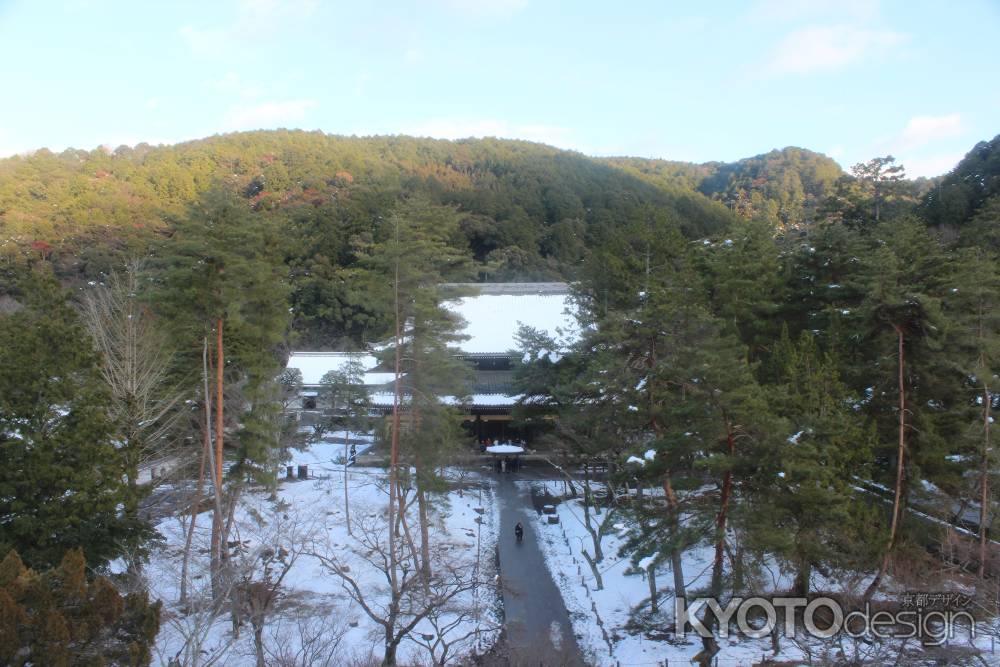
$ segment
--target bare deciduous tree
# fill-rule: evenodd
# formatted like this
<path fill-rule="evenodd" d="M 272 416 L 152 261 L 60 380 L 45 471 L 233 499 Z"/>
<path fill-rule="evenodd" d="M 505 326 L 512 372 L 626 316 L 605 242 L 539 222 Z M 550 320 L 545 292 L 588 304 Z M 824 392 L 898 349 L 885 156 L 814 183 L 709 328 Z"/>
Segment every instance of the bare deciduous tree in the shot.
<path fill-rule="evenodd" d="M 332 615 L 333 609 L 311 609 L 286 616 L 279 616 L 269 625 L 264 647 L 268 665 L 276 667 L 336 667 L 347 662 L 340 649 L 349 628 L 337 617 Z"/>
<path fill-rule="evenodd" d="M 422 572 L 420 557 L 412 550 L 392 554 L 393 547 L 399 540 L 390 539 L 393 532 L 384 516 L 376 512 L 356 521 L 354 527 L 354 542 L 346 549 L 327 543 L 318 542 L 311 554 L 332 574 L 338 578 L 344 590 L 381 630 L 384 650 L 383 665 L 396 665 L 399 645 L 424 626 L 429 630 L 434 629 L 430 617 L 435 616 L 438 629 L 465 634 L 468 626 L 462 622 L 451 624 L 460 610 L 467 620 L 472 610 L 464 607 L 466 593 L 471 593 L 479 583 L 471 575 L 473 564 L 460 552 L 439 544 L 431 547 L 431 557 L 435 566 L 429 579 Z M 362 578 L 365 571 L 378 573 L 376 581 Z M 446 638 L 447 645 L 453 649 L 460 638 Z M 404 525 L 408 519 L 393 512 L 392 521 L 401 520 Z M 436 649 L 440 653 L 444 648 L 439 642 Z"/>
<path fill-rule="evenodd" d="M 236 527 L 237 545 L 250 544 L 249 551 L 240 551 L 231 564 L 234 580 L 230 594 L 233 635 L 238 638 L 242 622 L 248 621 L 252 628 L 253 649 L 258 667 L 267 665 L 263 631 L 280 606 L 282 583 L 304 551 L 305 546 L 313 542 L 314 521 L 304 514 L 282 504 L 274 504 L 266 514 L 250 510 L 251 524 Z"/>
<path fill-rule="evenodd" d="M 126 265 L 122 273 L 112 273 L 104 284 L 91 285 L 83 295 L 81 308 L 82 318 L 100 354 L 102 362 L 101 370 L 112 396 L 111 413 L 118 430 L 118 436 L 125 461 L 130 491 L 125 510 L 135 518 L 140 498 L 139 481 L 140 471 L 150 469 L 151 482 L 155 482 L 154 465 L 175 455 L 179 440 L 176 436 L 178 423 L 183 414 L 178 408 L 189 391 L 175 384 L 170 376 L 172 354 L 166 335 L 158 326 L 154 318 L 138 297 L 141 266 L 134 262 Z"/>
<path fill-rule="evenodd" d="M 476 639 L 483 632 L 498 630 L 498 625 L 488 622 L 485 628 L 477 620 L 477 610 L 467 605 L 455 604 L 435 609 L 427 614 L 426 623 L 429 627 L 430 632 L 414 632 L 409 635 L 408 639 L 427 651 L 431 663 L 437 667 L 443 667 L 466 656 L 476 648 Z"/>

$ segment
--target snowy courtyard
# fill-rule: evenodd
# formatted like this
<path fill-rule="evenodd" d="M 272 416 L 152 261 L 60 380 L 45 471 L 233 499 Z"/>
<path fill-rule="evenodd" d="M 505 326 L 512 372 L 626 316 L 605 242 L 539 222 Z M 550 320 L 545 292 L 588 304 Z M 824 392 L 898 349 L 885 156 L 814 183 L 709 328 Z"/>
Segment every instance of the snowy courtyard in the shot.
<path fill-rule="evenodd" d="M 388 617 L 390 606 L 386 569 L 380 560 L 386 533 L 387 485 L 384 469 L 348 468 L 347 487 L 352 535 L 347 530 L 342 444 L 321 443 L 294 457 L 290 466 L 309 465 L 310 478 L 282 480 L 273 499 L 266 491 L 245 492 L 234 515 L 230 541 L 233 575 L 227 597 L 244 603 L 255 582 L 275 592 L 259 609 L 260 638 L 268 665 L 344 665 L 382 657 L 386 628 L 374 619 Z M 428 612 L 412 601 L 402 601 L 395 629 L 407 628 L 397 648 L 401 664 L 453 664 L 459 659 L 492 646 L 499 630 L 494 553 L 497 532 L 495 504 L 489 486 L 470 476 L 454 474 L 450 491 L 431 503 L 430 530 L 434 595 L 449 595 L 448 601 Z M 156 550 L 145 572 L 152 596 L 164 600 L 164 622 L 155 649 L 156 662 L 167 665 L 175 658 L 184 665 L 256 665 L 252 609 L 237 609 L 245 622 L 234 632 L 233 603 L 212 607 L 208 557 L 211 512 L 200 514 L 193 534 L 186 605 L 179 604 L 184 547 L 190 525 L 190 515 L 170 517 L 156 526 L 166 542 Z M 408 507 L 408 530 L 417 532 L 418 523 Z"/>

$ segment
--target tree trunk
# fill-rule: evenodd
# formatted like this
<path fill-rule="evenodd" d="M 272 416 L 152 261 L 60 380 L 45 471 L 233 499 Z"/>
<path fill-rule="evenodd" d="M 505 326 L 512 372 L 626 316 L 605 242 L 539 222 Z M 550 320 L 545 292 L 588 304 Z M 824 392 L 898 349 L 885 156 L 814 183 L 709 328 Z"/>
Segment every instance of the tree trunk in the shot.
<path fill-rule="evenodd" d="M 345 519 L 348 535 L 353 536 L 350 519 L 349 496 L 348 477 L 349 455 L 350 430 L 346 430 L 345 435 L 344 477 Z"/>
<path fill-rule="evenodd" d="M 711 595 L 717 600 L 721 600 L 723 589 L 724 559 L 728 513 L 732 489 L 732 469 L 727 469 L 724 474 L 720 498 L 720 506 L 716 523 L 716 539 L 711 584 Z M 709 663 L 719 650 L 718 643 L 714 636 L 718 620 L 706 606 L 704 614 L 703 624 L 713 635 L 703 638 L 703 651 L 699 654 L 704 665 Z M 735 449 L 734 435 L 731 424 L 727 422 L 726 427 L 727 435 L 726 442 L 728 455 L 733 456 Z"/>
<path fill-rule="evenodd" d="M 227 560 L 229 555 L 228 548 L 228 542 L 234 522 L 235 514 L 235 509 L 239 501 L 242 488 L 242 484 L 231 484 L 226 505 L 226 519 L 222 534 L 222 542 L 221 561 Z"/>
<path fill-rule="evenodd" d="M 809 593 L 812 567 L 810 562 L 803 557 L 800 557 L 795 580 L 793 586 L 794 594 L 799 597 L 806 597 Z"/>
<path fill-rule="evenodd" d="M 668 507 L 668 521 L 671 528 L 673 545 L 670 550 L 671 565 L 674 583 L 675 598 L 686 598 L 686 589 L 684 579 L 682 556 L 682 548 L 677 542 L 677 534 L 679 530 L 679 503 L 670 479 L 669 470 L 664 477 L 662 483 Z"/>
<path fill-rule="evenodd" d="M 596 584 L 596 590 L 603 590 L 603 578 L 600 570 L 598 566 L 598 563 L 585 549 L 580 552 L 588 564 L 594 577 Z"/>
<path fill-rule="evenodd" d="M 191 509 L 191 520 L 185 541 L 184 553 L 182 563 L 179 600 L 180 605 L 184 605 L 187 600 L 187 587 L 190 553 L 198 514 L 201 502 L 208 450 L 211 446 L 211 438 L 208 425 L 206 423 L 203 428 L 203 447 L 200 459 L 198 480 Z"/>
<path fill-rule="evenodd" d="M 658 598 L 656 581 L 655 576 L 655 564 L 650 564 L 646 571 L 648 586 L 649 586 L 651 611 L 654 613 L 658 612 Z"/>
<path fill-rule="evenodd" d="M 224 358 L 223 335 L 223 318 L 216 318 L 216 351 L 215 355 L 216 387 L 215 406 L 216 410 L 215 425 L 214 470 L 216 505 L 216 511 L 213 516 L 212 555 L 212 563 L 213 594 L 217 599 L 221 592 L 219 577 L 222 568 L 224 545 L 224 537 L 223 514 L 221 506 L 223 482 L 224 411 Z"/>
<path fill-rule="evenodd" d="M 212 472 L 214 509 L 210 548 L 210 574 L 213 599 L 218 601 L 221 594 L 221 583 L 219 579 L 223 512 L 221 503 L 222 487 L 221 476 L 217 475 L 218 466 L 216 450 L 209 442 L 208 451 L 210 468 Z M 210 440 L 212 429 L 211 394 L 209 388 L 209 379 L 210 355 L 207 336 L 203 342 L 203 388 L 205 404 L 205 421 L 207 436 Z"/>
<path fill-rule="evenodd" d="M 904 483 L 905 463 L 905 431 L 906 425 L 905 392 L 905 351 L 904 347 L 905 339 L 904 332 L 900 326 L 894 325 L 898 341 L 898 387 L 899 403 L 897 463 L 897 469 L 890 530 L 885 553 L 879 569 L 875 577 L 863 595 L 863 601 L 867 602 L 877 590 L 888 569 L 898 533 L 898 527 L 901 520 L 901 509 Z"/>
<path fill-rule="evenodd" d="M 386 646 L 385 652 L 385 656 L 383 660 L 382 665 L 389 667 L 393 667 L 397 664 L 396 661 L 396 644 L 391 644 Z"/>
<path fill-rule="evenodd" d="M 389 479 L 388 530 L 390 581 L 393 596 L 398 592 L 398 586 L 395 517 L 395 509 L 398 493 L 398 474 L 400 415 L 401 339 L 401 329 L 399 301 L 398 221 L 395 229 L 397 248 L 395 264 L 393 290 L 394 294 L 394 386 Z M 389 656 L 388 638 L 387 637 L 386 652 L 386 660 Z M 395 656 L 393 651 L 392 662 L 387 664 L 395 664 Z"/>
<path fill-rule="evenodd" d="M 393 630 L 395 626 L 394 622 L 390 621 L 385 628 L 384 655 L 382 665 L 386 667 L 393 667 L 397 664 L 396 659 L 396 653 L 398 642 L 394 636 Z"/>
<path fill-rule="evenodd" d="M 592 540 L 594 553 L 593 558 L 596 563 L 601 563 L 604 557 L 601 544 L 600 525 L 595 529 L 592 522 L 591 513 L 593 494 L 589 481 L 589 466 L 585 466 L 584 497 L 584 524 L 585 528 Z"/>
<path fill-rule="evenodd" d="M 409 530 L 409 524 L 406 518 L 406 513 L 407 505 L 404 491 L 399 494 L 397 521 L 397 528 L 401 533 L 408 548 L 412 559 L 416 567 L 420 567 L 421 560 L 411 533 Z"/>
<path fill-rule="evenodd" d="M 429 581 L 432 573 L 431 567 L 429 530 L 427 508 L 426 495 L 424 490 L 420 488 L 418 479 L 417 498 L 420 524 L 421 540 L 421 571 L 426 585 Z"/>
<path fill-rule="evenodd" d="M 125 446 L 123 450 L 127 479 L 127 490 L 124 503 L 125 516 L 134 521 L 138 520 L 139 511 L 140 492 L 138 484 L 139 464 L 139 453 L 142 447 L 139 434 L 133 429 L 129 428 L 125 436 Z M 128 557 L 128 569 L 130 574 L 138 574 L 138 558 Z M 129 423 L 135 423 L 131 416 L 137 414 L 133 406 L 134 400 L 128 400 L 129 407 L 127 411 L 130 416 Z M 151 475 L 155 472 L 154 468 Z"/>
<path fill-rule="evenodd" d="M 732 469 L 727 469 L 724 474 L 720 498 L 720 506 L 716 523 L 716 539 L 711 588 L 714 596 L 721 597 L 722 591 L 722 581 L 728 512 L 732 490 Z M 734 437 L 731 426 L 727 423 L 727 451 L 731 457 L 734 453 Z"/>
<path fill-rule="evenodd" d="M 267 667 L 263 647 L 263 640 L 262 636 L 263 630 L 263 621 L 255 623 L 253 629 L 254 644 L 256 659 L 256 667 Z"/>
<path fill-rule="evenodd" d="M 991 402 L 992 398 L 988 386 L 984 381 L 983 398 L 983 426 L 984 432 L 982 458 L 980 477 L 981 504 L 979 534 L 979 579 L 985 579 L 987 555 L 987 528 L 989 516 L 990 501 L 989 492 L 989 470 L 991 455 L 990 433 L 991 429 Z"/>
<path fill-rule="evenodd" d="M 216 475 L 220 488 L 222 483 L 223 471 L 223 449 L 224 427 L 224 358 L 223 335 L 223 318 L 218 318 L 216 324 L 216 425 Z"/>

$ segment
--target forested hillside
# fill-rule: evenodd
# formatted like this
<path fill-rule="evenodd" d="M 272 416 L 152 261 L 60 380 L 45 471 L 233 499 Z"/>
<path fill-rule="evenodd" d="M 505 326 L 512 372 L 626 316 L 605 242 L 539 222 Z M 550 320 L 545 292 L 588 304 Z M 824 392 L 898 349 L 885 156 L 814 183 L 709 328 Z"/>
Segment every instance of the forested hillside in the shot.
<path fill-rule="evenodd" d="M 254 212 L 278 230 L 293 289 L 297 328 L 318 344 L 330 337 L 371 335 L 372 318 L 358 315 L 365 308 L 349 290 L 329 289 L 355 263 L 357 246 L 379 238 L 379 223 L 403 196 L 421 195 L 438 204 L 454 206 L 461 214 L 460 233 L 450 241 L 475 260 L 479 279 L 502 280 L 560 279 L 572 276 L 582 258 L 608 228 L 641 216 L 651 207 L 666 212 L 692 237 L 718 232 L 730 223 L 734 216 L 722 205 L 680 185 L 651 182 L 583 155 L 528 142 L 495 140 L 441 141 L 403 137 L 352 138 L 302 132 L 278 131 L 224 135 L 169 147 L 121 147 L 111 152 L 68 150 L 57 155 L 44 150 L 0 162 L 0 220 L 3 253 L 9 257 L 45 254 L 64 281 L 98 278 L 125 257 L 145 257 L 205 190 L 218 181 L 226 182 L 248 200 Z"/>
<path fill-rule="evenodd" d="M 493 264 L 499 272 L 557 275 L 571 258 L 577 225 L 607 225 L 649 204 L 671 210 L 693 235 L 719 230 L 729 220 L 723 208 L 678 185 L 654 184 L 582 155 L 526 142 L 498 140 L 441 141 L 403 137 L 352 138 L 315 133 L 275 131 L 225 135 L 168 147 L 120 147 L 112 152 L 68 150 L 58 155 L 45 151 L 0 162 L 0 210 L 7 244 L 28 241 L 59 245 L 117 233 L 127 238 L 129 229 L 165 226 L 218 178 L 237 182 L 255 209 L 281 220 L 302 216 L 341 219 L 369 215 L 373 219 L 386 211 L 400 194 L 421 192 L 441 203 L 456 204 L 468 215 L 462 230 L 476 259 Z"/>
<path fill-rule="evenodd" d="M 764 217 L 781 226 L 796 225 L 813 221 L 823 201 L 834 192 L 837 182 L 845 174 L 832 158 L 793 146 L 730 163 L 712 162 L 701 165 L 687 163 L 633 158 L 616 158 L 608 161 L 657 184 L 673 184 L 700 192 L 744 217 Z"/>
<path fill-rule="evenodd" d="M 967 223 L 992 210 L 994 214 L 1000 207 L 1000 134 L 991 140 L 978 143 L 955 168 L 926 193 L 919 210 L 927 222 L 942 228 L 960 228 Z"/>
<path fill-rule="evenodd" d="M 860 223 L 867 213 L 866 175 L 846 175 L 831 158 L 794 146 L 734 162 L 697 164 L 635 158 L 593 158 L 535 143 L 495 139 L 448 141 L 402 137 L 348 137 L 284 130 L 230 134 L 169 146 L 65 151 L 56 155 L 46 150 L 0 161 L 0 252 L 9 259 L 45 256 L 65 284 L 99 278 L 124 260 L 150 256 L 209 187 L 222 181 L 247 199 L 255 217 L 265 221 L 278 238 L 291 285 L 294 326 L 303 344 L 326 345 L 348 336 L 358 342 L 381 334 L 379 319 L 355 288 L 358 248 L 381 238 L 383 221 L 401 198 L 417 195 L 458 210 L 462 222 L 450 243 L 474 260 L 473 280 L 541 280 L 578 278 L 583 260 L 617 228 L 663 214 L 689 238 L 713 237 L 740 220 L 757 219 L 781 233 L 836 216 Z M 918 207 L 931 224 L 953 226 L 973 216 L 996 191 L 996 140 L 978 145 L 958 169 L 938 184 L 924 180 L 896 182 L 880 203 L 897 215 Z"/>

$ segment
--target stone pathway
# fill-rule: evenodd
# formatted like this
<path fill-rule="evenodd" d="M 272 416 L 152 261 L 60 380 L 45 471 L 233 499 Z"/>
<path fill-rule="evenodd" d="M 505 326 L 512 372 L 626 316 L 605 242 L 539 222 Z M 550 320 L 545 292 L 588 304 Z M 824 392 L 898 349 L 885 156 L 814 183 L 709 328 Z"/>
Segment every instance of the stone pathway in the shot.
<path fill-rule="evenodd" d="M 529 490 L 515 485 L 516 475 L 498 475 L 497 497 L 501 504 L 500 515 L 499 555 L 508 649 L 513 657 L 521 658 L 515 664 L 541 660 L 543 664 L 554 667 L 585 666 L 560 592 L 549 573 L 537 541 L 539 516 L 532 506 Z M 523 542 L 517 543 L 514 534 L 514 527 L 520 521 L 525 529 Z"/>

